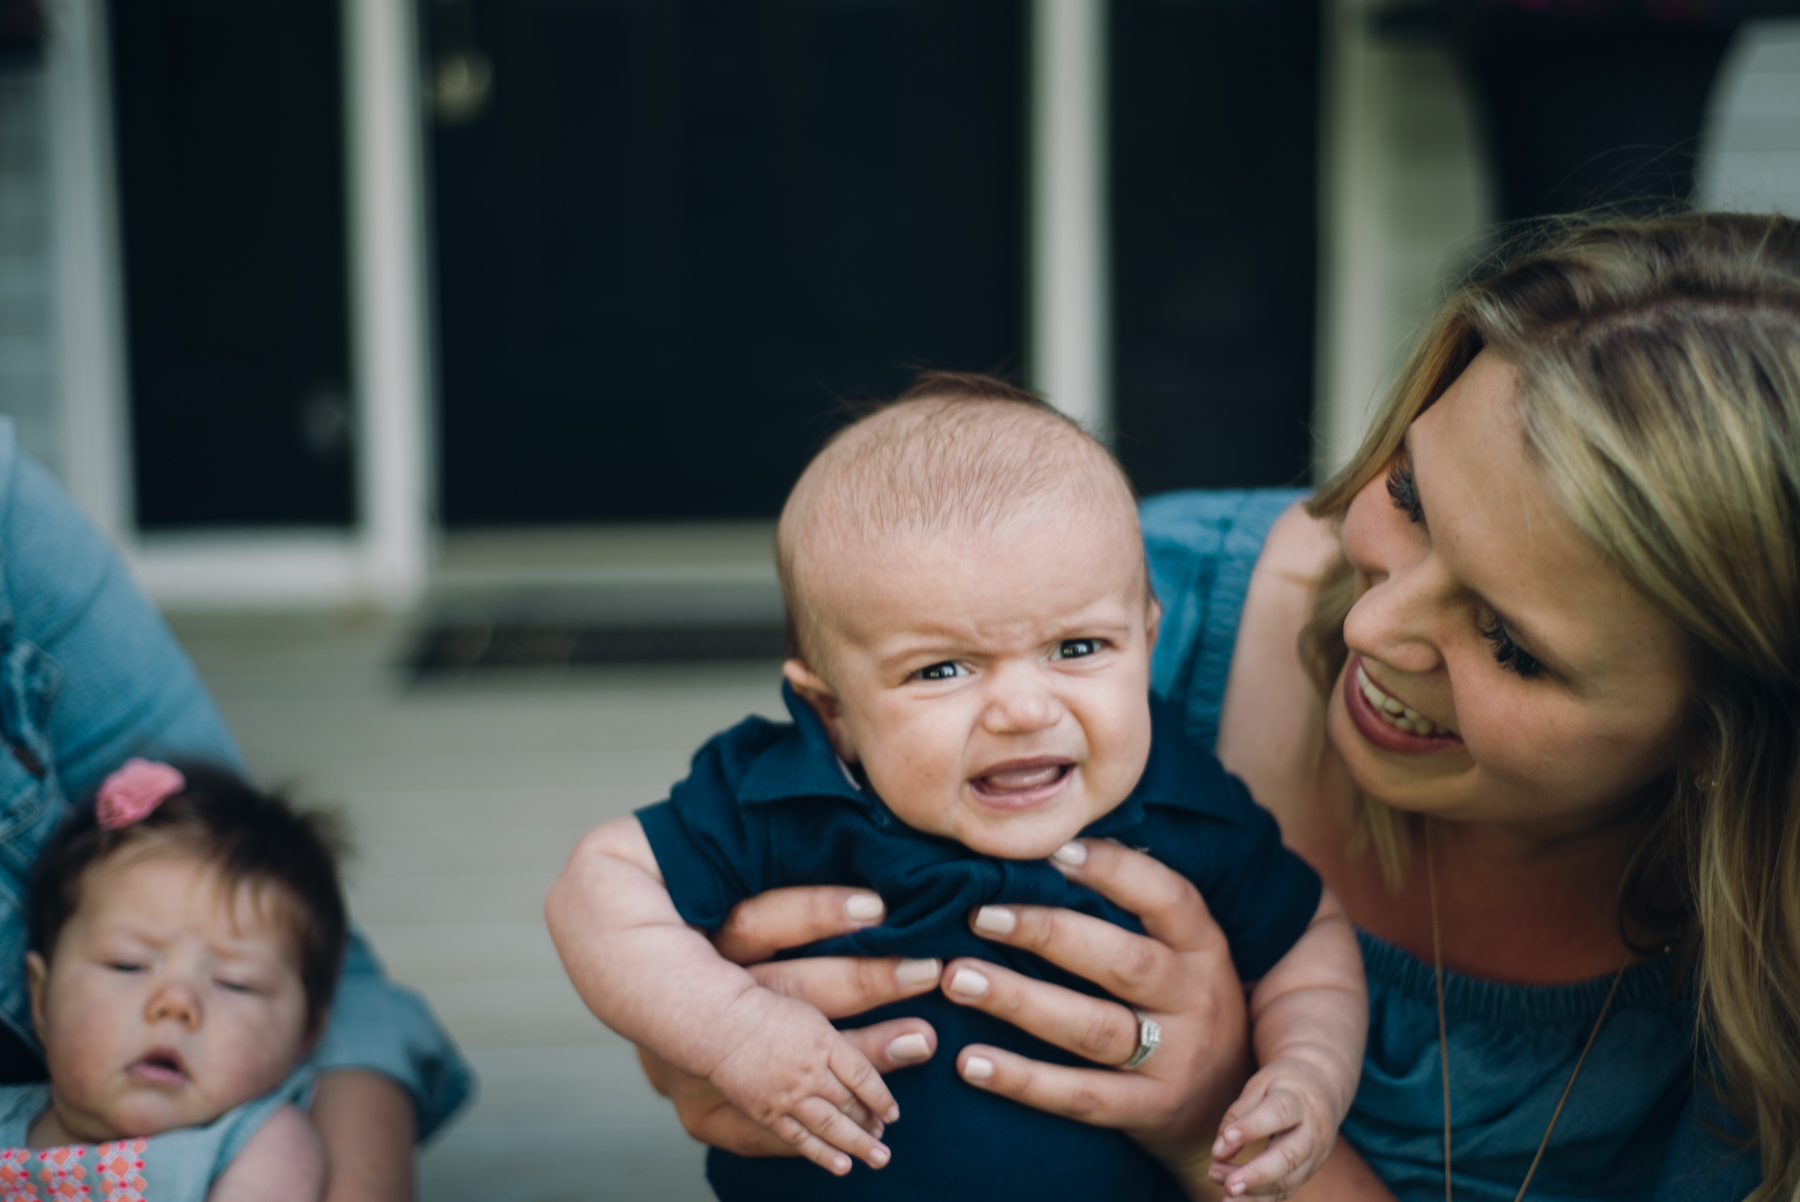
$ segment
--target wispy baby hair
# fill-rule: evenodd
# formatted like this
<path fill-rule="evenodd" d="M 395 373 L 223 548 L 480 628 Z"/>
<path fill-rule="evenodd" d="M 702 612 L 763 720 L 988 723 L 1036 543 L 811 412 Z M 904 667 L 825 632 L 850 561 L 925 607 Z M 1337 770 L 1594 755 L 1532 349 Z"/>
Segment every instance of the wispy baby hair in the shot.
<path fill-rule="evenodd" d="M 928 370 L 895 400 L 876 406 L 834 436 L 813 459 L 788 497 L 777 531 L 777 563 L 789 618 L 791 652 L 818 669 L 820 628 L 826 619 L 818 602 L 835 553 L 900 537 L 932 539 L 996 531 L 1008 523 L 1072 501 L 1076 510 L 1119 523 L 1122 537 L 1139 538 L 1134 496 L 1126 474 L 1103 445 L 1035 394 L 992 376 Z"/>
<path fill-rule="evenodd" d="M 336 824 L 325 814 L 298 812 L 279 796 L 260 792 L 231 773 L 208 765 L 182 764 L 177 767 L 185 783 L 142 816 L 108 830 L 92 806 L 79 807 L 45 845 L 34 866 L 28 924 L 29 947 L 49 960 L 60 932 L 79 907 L 84 880 L 90 868 L 126 850 L 147 854 L 162 852 L 190 855 L 216 869 L 224 889 L 234 892 L 241 885 L 274 887 L 277 913 L 293 933 L 306 1000 L 309 1034 L 318 1032 L 334 992 L 346 942 L 347 918 L 334 857 L 341 843 Z"/>

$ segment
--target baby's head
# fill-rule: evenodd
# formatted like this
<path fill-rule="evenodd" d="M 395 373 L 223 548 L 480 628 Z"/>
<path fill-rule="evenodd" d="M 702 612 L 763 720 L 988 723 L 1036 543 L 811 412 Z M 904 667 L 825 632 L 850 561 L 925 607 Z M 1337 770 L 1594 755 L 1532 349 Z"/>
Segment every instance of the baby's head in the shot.
<path fill-rule="evenodd" d="M 1097 441 L 1039 399 L 994 379 L 931 373 L 900 398 L 841 431 L 808 466 L 787 501 L 778 527 L 777 554 L 794 646 L 785 674 L 824 721 L 835 748 L 904 823 L 988 854 L 1017 860 L 1045 857 L 1125 799 L 1142 775 L 1150 746 L 1149 665 L 1159 610 L 1149 588 L 1133 492 L 1117 462 Z"/>
<path fill-rule="evenodd" d="M 347 925 L 327 825 L 221 771 L 132 761 L 102 785 L 95 809 L 78 811 L 48 842 L 34 867 L 27 962 L 34 1018 L 52 1080 L 52 1112 L 67 1141 L 96 1142 L 202 1124 L 282 1083 L 322 1031 L 344 950 Z"/>

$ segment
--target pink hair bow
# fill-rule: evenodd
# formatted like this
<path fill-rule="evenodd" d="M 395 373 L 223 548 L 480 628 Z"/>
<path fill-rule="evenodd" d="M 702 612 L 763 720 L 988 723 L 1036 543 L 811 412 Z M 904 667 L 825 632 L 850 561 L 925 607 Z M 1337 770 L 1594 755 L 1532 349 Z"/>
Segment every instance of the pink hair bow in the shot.
<path fill-rule="evenodd" d="M 102 829 L 116 830 L 140 821 L 154 811 L 164 800 L 186 788 L 186 780 L 182 773 L 168 764 L 133 758 L 105 779 L 96 796 L 97 823 Z"/>

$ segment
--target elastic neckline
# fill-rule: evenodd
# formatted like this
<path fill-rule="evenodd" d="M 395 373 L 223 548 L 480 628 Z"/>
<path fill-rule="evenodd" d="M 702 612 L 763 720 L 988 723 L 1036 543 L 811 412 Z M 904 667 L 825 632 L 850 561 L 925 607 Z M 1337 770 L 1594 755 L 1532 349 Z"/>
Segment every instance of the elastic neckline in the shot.
<path fill-rule="evenodd" d="M 1513 1026 L 1528 1025 L 1591 1024 L 1612 985 L 1612 973 L 1583 982 L 1559 985 L 1526 985 L 1492 981 L 1445 969 L 1443 973 L 1445 1013 L 1459 1018 Z M 1357 932 L 1368 977 L 1425 1006 L 1435 1008 L 1436 992 L 1433 966 L 1400 947 L 1358 928 Z M 1674 981 L 1673 954 L 1666 952 L 1625 969 L 1612 1008 L 1668 1009 L 1681 1003 Z"/>

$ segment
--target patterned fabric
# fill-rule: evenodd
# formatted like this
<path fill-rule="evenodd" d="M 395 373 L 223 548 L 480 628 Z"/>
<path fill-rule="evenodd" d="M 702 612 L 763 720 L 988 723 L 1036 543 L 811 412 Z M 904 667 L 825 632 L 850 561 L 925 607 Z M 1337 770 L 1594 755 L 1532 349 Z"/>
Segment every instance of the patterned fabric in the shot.
<path fill-rule="evenodd" d="M 58 1147 L 35 1152 L 25 1148 L 0 1149 L 0 1202 L 52 1202 L 57 1199 L 88 1200 L 95 1202 L 145 1202 L 144 1154 L 149 1144 L 144 1138 L 92 1146 L 79 1145 Z M 98 1193 L 90 1182 L 98 1180 Z"/>

